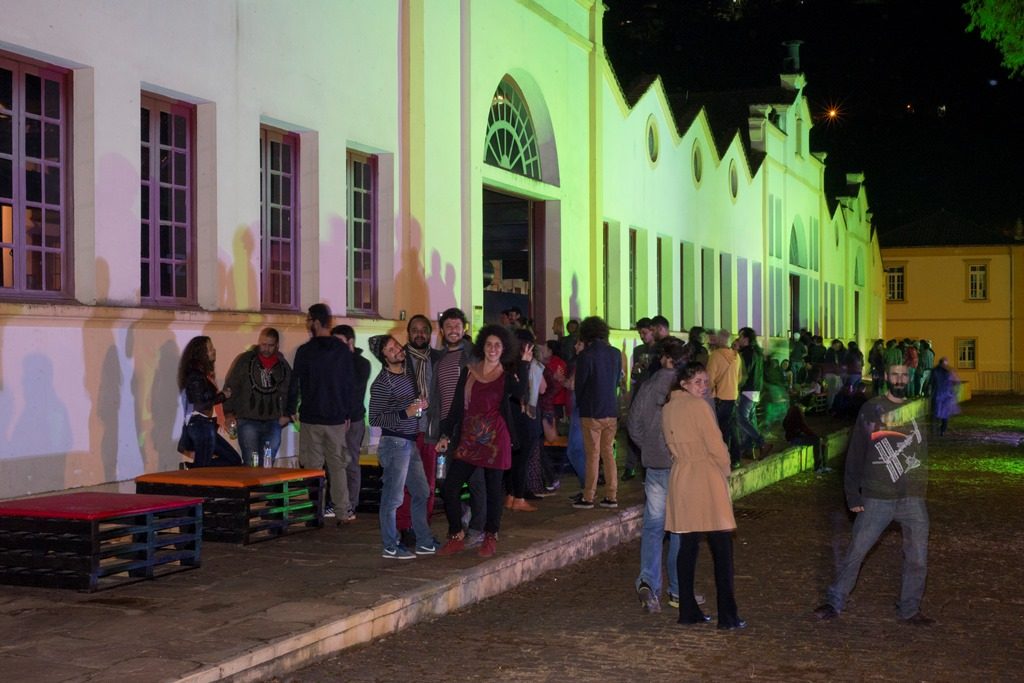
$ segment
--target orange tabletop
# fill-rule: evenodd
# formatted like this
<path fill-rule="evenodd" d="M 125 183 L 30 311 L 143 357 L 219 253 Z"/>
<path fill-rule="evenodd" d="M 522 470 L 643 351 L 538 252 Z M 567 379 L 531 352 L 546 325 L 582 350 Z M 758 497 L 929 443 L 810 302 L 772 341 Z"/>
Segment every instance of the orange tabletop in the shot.
<path fill-rule="evenodd" d="M 136 483 L 161 484 L 233 488 L 242 488 L 325 476 L 324 470 L 316 469 L 271 468 L 238 467 L 212 467 L 170 471 L 146 474 L 136 477 Z"/>

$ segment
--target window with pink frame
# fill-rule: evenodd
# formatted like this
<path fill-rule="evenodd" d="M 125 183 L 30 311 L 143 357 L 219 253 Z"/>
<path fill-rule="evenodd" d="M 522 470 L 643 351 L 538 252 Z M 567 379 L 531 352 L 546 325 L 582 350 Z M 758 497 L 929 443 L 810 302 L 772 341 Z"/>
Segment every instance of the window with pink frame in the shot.
<path fill-rule="evenodd" d="M 262 303 L 263 307 L 293 309 L 297 307 L 298 296 L 297 279 L 297 189 L 298 136 L 267 128 L 261 128 L 261 279 Z"/>

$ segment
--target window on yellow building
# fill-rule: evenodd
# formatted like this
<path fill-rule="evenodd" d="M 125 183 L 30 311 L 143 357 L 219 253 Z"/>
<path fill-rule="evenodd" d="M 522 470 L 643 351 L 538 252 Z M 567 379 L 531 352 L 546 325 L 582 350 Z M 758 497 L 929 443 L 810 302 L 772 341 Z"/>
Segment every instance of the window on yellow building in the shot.
<path fill-rule="evenodd" d="M 967 298 L 970 300 L 987 300 L 987 264 L 968 264 L 968 277 Z"/>
<path fill-rule="evenodd" d="M 976 338 L 957 338 L 956 342 L 957 354 L 957 368 L 964 369 L 975 369 L 976 365 Z"/>
<path fill-rule="evenodd" d="M 905 301 L 905 268 L 902 266 L 885 267 L 886 289 L 886 297 L 887 301 Z"/>

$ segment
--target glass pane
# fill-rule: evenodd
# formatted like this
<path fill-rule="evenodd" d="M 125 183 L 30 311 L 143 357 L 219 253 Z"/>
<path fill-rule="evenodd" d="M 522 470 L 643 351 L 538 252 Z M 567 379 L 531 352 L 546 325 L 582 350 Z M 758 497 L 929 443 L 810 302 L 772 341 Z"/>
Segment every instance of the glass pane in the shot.
<path fill-rule="evenodd" d="M 150 297 L 150 267 L 148 262 L 141 262 L 140 287 L 140 292 L 141 296 L 146 298 Z"/>
<path fill-rule="evenodd" d="M 184 189 L 178 189 L 174 191 L 175 202 L 174 217 L 174 221 L 183 223 L 187 221 L 187 208 L 186 193 Z"/>
<path fill-rule="evenodd" d="M 281 203 L 285 205 L 291 205 L 292 203 L 291 179 L 284 175 L 281 179 Z"/>
<path fill-rule="evenodd" d="M 140 122 L 141 142 L 150 142 L 150 113 L 149 109 L 142 107 L 140 111 Z"/>
<path fill-rule="evenodd" d="M 186 120 L 184 116 L 178 115 L 174 115 L 174 131 L 175 135 L 174 140 L 174 146 L 180 149 L 187 149 L 188 145 L 186 135 Z"/>
<path fill-rule="evenodd" d="M 159 197 L 159 216 L 160 220 L 171 220 L 171 188 L 161 187 Z"/>
<path fill-rule="evenodd" d="M 270 199 L 271 205 L 280 205 L 281 201 L 281 179 L 279 175 L 274 175 L 271 177 L 270 188 L 271 194 Z"/>
<path fill-rule="evenodd" d="M 173 296 L 173 277 L 172 264 L 166 263 L 161 263 L 159 267 L 159 296 Z"/>
<path fill-rule="evenodd" d="M 281 225 L 280 236 L 285 239 L 291 239 L 291 211 L 287 209 L 281 209 Z"/>
<path fill-rule="evenodd" d="M 171 171 L 171 161 L 170 156 L 171 154 L 168 150 L 160 149 L 159 168 L 159 181 L 162 183 L 169 184 L 172 182 Z"/>
<path fill-rule="evenodd" d="M 176 152 L 174 155 L 174 183 L 180 186 L 184 186 L 187 181 L 187 172 L 186 155 L 182 152 Z"/>
<path fill-rule="evenodd" d="M 45 279 L 44 290 L 61 292 L 61 278 L 62 274 L 61 265 L 61 252 L 49 252 L 44 255 L 45 271 Z"/>
<path fill-rule="evenodd" d="M 0 197 L 11 199 L 13 198 L 13 176 L 12 161 L 9 159 L 0 159 Z"/>
<path fill-rule="evenodd" d="M 7 288 L 14 288 L 13 250 L 10 248 L 4 248 L 0 250 L 0 287 Z"/>
<path fill-rule="evenodd" d="M 13 107 L 13 72 L 7 69 L 0 68 L 0 107 L 11 111 Z"/>
<path fill-rule="evenodd" d="M 7 154 L 11 154 L 13 150 L 13 122 L 11 117 L 6 115 L 0 115 L 0 153 Z"/>
<path fill-rule="evenodd" d="M 281 163 L 281 170 L 286 173 L 290 174 L 292 171 L 292 166 L 293 144 L 283 144 L 283 153 Z"/>
<path fill-rule="evenodd" d="M 150 189 L 148 184 L 143 184 L 141 188 L 141 215 L 143 219 L 148 219 L 150 216 L 150 205 L 149 207 Z"/>
<path fill-rule="evenodd" d="M 33 158 L 40 158 L 42 155 L 42 142 L 40 122 L 37 120 L 25 119 L 25 146 L 24 150 L 25 156 Z"/>
<path fill-rule="evenodd" d="M 140 244 L 140 257 L 148 260 L 150 256 L 150 251 L 149 253 L 150 245 L 149 243 L 150 239 L 150 230 L 147 222 L 143 222 L 141 225 L 141 229 L 140 233 L 141 237 Z"/>
<path fill-rule="evenodd" d="M 44 127 L 44 141 L 45 159 L 52 161 L 59 161 L 61 152 L 60 137 L 60 126 L 56 124 L 48 123 Z"/>
<path fill-rule="evenodd" d="M 170 115 L 166 112 L 159 112 L 159 145 L 167 146 L 171 144 L 170 135 L 171 137 L 171 127 Z"/>
<path fill-rule="evenodd" d="M 25 241 L 27 246 L 42 246 L 42 210 L 38 208 L 28 208 L 25 213 Z"/>
<path fill-rule="evenodd" d="M 270 237 L 280 237 L 280 231 L 281 213 L 279 208 L 272 208 L 270 211 Z"/>
<path fill-rule="evenodd" d="M 61 166 L 47 166 L 45 176 L 45 202 L 52 205 L 61 203 L 60 183 L 61 177 L 60 178 Z"/>
<path fill-rule="evenodd" d="M 290 278 L 286 276 L 282 276 L 280 285 L 281 285 L 280 295 L 276 302 L 276 303 L 287 304 L 291 304 L 292 300 L 291 289 L 291 282 Z"/>
<path fill-rule="evenodd" d="M 38 76 L 30 74 L 26 74 L 25 79 L 25 111 L 30 114 L 41 115 L 41 81 Z"/>
<path fill-rule="evenodd" d="M 33 202 L 41 202 L 42 198 L 42 182 L 41 171 L 37 163 L 25 163 L 25 195 L 27 200 Z"/>
<path fill-rule="evenodd" d="M 59 249 L 61 246 L 60 211 L 50 209 L 46 211 L 45 215 L 44 230 L 44 242 L 46 247 Z"/>
<path fill-rule="evenodd" d="M 54 119 L 61 119 L 60 102 L 60 85 L 58 81 L 46 79 L 44 87 L 45 116 Z"/>
<path fill-rule="evenodd" d="M 179 260 L 187 257 L 187 235 L 185 227 L 180 226 L 176 226 L 174 230 L 174 244 L 175 248 L 174 255 Z"/>
<path fill-rule="evenodd" d="M 175 277 L 175 296 L 182 298 L 186 297 L 188 293 L 187 286 L 187 268 L 184 264 L 179 264 L 174 267 Z"/>
<path fill-rule="evenodd" d="M 141 154 L 140 165 L 141 179 L 147 182 L 150 178 L 150 147 L 144 144 L 141 148 Z"/>
<path fill-rule="evenodd" d="M 281 169 L 281 147 L 280 143 L 271 140 L 270 145 L 270 169 L 274 171 Z"/>
<path fill-rule="evenodd" d="M 361 249 L 362 247 L 361 231 L 359 223 L 356 223 L 352 232 L 353 241 L 352 246 L 353 249 Z"/>
<path fill-rule="evenodd" d="M 172 253 L 172 226 L 165 224 L 161 224 L 159 231 L 160 235 L 158 257 L 162 259 L 170 258 Z"/>
<path fill-rule="evenodd" d="M 29 251 L 26 256 L 26 288 L 30 290 L 38 290 L 42 289 L 42 252 L 36 251 Z"/>

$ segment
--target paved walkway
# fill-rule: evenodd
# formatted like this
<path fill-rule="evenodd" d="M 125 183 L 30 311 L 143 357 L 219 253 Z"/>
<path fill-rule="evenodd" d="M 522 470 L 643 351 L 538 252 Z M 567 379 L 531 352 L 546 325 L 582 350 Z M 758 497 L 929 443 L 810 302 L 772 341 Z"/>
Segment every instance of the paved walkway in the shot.
<path fill-rule="evenodd" d="M 346 652 L 275 680 L 292 682 L 445 681 L 691 681 L 706 680 L 815 681 L 1019 681 L 1024 679 L 1024 654 L 1020 642 L 1024 603 L 1020 595 L 1024 546 L 1024 397 L 1013 401 L 976 398 L 953 423 L 953 434 L 932 442 L 930 572 L 923 610 L 937 621 L 932 627 L 905 626 L 895 620 L 901 560 L 899 531 L 890 530 L 867 559 L 847 611 L 835 622 L 819 622 L 810 615 L 832 577 L 835 558 L 849 540 L 850 518 L 843 507 L 841 473 L 820 477 L 805 472 L 737 501 L 736 588 L 740 612 L 750 625 L 744 632 L 722 633 L 712 626 L 684 627 L 675 623 L 674 609 L 655 615 L 642 614 L 631 587 L 638 568 L 639 544 L 635 540 L 589 561 L 546 574 L 535 581 L 456 614 L 416 626 L 385 640 Z M 698 560 L 698 587 L 709 595 L 709 612 L 714 613 L 711 562 L 705 546 Z"/>
<path fill-rule="evenodd" d="M 70 681 L 259 680 L 300 667 L 321 657 L 496 595 L 560 567 L 573 564 L 636 538 L 643 490 L 637 480 L 620 486 L 620 510 L 574 511 L 563 495 L 540 502 L 540 512 L 506 514 L 496 557 L 485 562 L 470 553 L 456 558 L 421 558 L 406 562 L 381 559 L 376 516 L 365 515 L 353 526 L 327 528 L 245 547 L 204 543 L 203 568 L 95 594 L 0 586 L 0 666 L 5 680 Z M 737 477 L 737 486 L 755 488 L 792 473 L 805 455 L 777 456 Z M 756 574 L 760 590 L 772 591 L 771 578 L 776 571 L 791 571 L 791 565 L 781 553 L 773 566 Z M 766 531 L 790 527 L 784 515 L 763 515 Z M 805 558 L 820 570 L 828 554 L 814 547 Z M 571 631 L 575 624 L 571 614 L 552 617 Z M 436 519 L 434 533 L 443 537 L 444 520 Z M 757 624 L 765 619 L 757 610 L 746 612 Z M 1005 576 L 1012 569 L 1004 565 L 999 571 Z M 568 494 L 576 487 L 566 478 Z M 757 566 L 741 558 L 742 566 Z M 445 649 L 435 642 L 442 657 Z"/>

